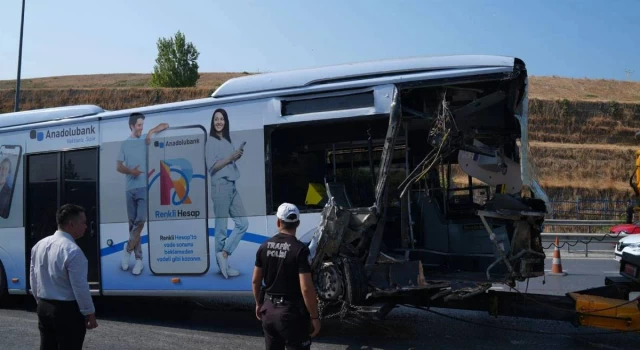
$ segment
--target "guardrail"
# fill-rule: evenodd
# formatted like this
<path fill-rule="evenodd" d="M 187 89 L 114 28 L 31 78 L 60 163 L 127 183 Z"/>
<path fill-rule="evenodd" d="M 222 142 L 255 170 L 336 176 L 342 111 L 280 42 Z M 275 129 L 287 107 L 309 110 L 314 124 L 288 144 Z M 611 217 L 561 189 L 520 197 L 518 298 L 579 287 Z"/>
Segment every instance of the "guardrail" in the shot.
<path fill-rule="evenodd" d="M 563 241 L 568 242 L 568 241 L 575 242 L 574 247 L 578 244 L 585 244 L 585 257 L 588 257 L 589 251 L 589 243 L 617 243 L 619 240 L 628 235 L 622 234 L 608 235 L 610 231 L 597 233 L 590 233 L 590 227 L 605 226 L 612 226 L 626 222 L 623 220 L 588 220 L 554 219 L 544 219 L 544 226 L 589 226 L 589 233 L 564 233 L 542 232 L 541 235 L 543 242 L 554 242 L 556 237 Z M 567 244 L 567 251 L 570 252 L 571 244 Z M 604 252 L 605 250 L 591 250 L 593 252 Z M 614 253 L 612 250 L 606 250 L 608 252 Z M 588 241 L 585 243 L 580 241 Z"/>
<path fill-rule="evenodd" d="M 609 234 L 612 235 L 608 237 L 606 233 L 558 233 L 542 232 L 541 235 L 543 237 L 551 237 L 554 239 L 556 238 L 554 237 L 577 240 L 584 239 L 598 239 L 598 242 L 604 243 L 609 242 L 616 242 L 623 237 L 628 235 L 619 234 L 621 235 L 613 234 Z"/>
<path fill-rule="evenodd" d="M 543 224 L 550 226 L 609 226 L 620 224 L 625 222 L 622 220 L 574 220 L 552 219 L 545 219 Z"/>
<path fill-rule="evenodd" d="M 584 244 L 585 248 L 585 257 L 588 257 L 589 251 L 589 243 L 605 243 L 614 244 L 627 235 L 623 234 L 608 235 L 608 233 L 563 233 L 541 232 L 542 242 L 554 242 L 556 237 L 560 240 L 565 242 L 576 242 L 573 244 L 567 244 L 567 251 L 571 252 L 570 247 L 579 244 Z M 613 250 L 590 250 L 593 252 L 611 252 L 613 255 Z M 582 242 L 586 240 L 588 242 Z M 560 244 L 561 247 L 564 244 Z"/>
<path fill-rule="evenodd" d="M 608 227 L 623 223 L 626 221 L 620 220 L 581 220 L 559 219 L 546 219 L 543 224 L 545 227 L 550 226 L 580 226 L 587 227 L 587 235 L 592 233 L 592 227 Z M 610 232 L 607 228 L 606 232 L 593 232 L 594 233 L 602 235 Z M 589 249 L 585 248 L 585 252 Z M 623 237 L 621 235 L 618 239 Z"/>

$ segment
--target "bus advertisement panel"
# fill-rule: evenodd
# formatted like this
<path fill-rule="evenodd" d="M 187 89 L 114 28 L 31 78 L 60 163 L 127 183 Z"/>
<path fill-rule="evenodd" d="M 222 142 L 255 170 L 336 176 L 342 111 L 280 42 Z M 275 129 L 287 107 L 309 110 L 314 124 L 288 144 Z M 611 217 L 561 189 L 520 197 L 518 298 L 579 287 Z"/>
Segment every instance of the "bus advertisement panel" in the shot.
<path fill-rule="evenodd" d="M 8 281 L 8 289 L 25 289 L 25 239 L 23 207 L 24 200 L 23 195 L 24 191 L 23 158 L 25 147 L 25 140 L 28 135 L 24 132 L 16 132 L 12 133 L 3 133 L 0 139 L 0 259 L 3 263 Z M 17 282 L 12 281 L 17 277 Z"/>
<path fill-rule="evenodd" d="M 150 138 L 147 155 L 147 167 L 148 171 L 147 184 L 149 195 L 147 219 L 149 224 L 148 233 L 149 269 L 154 274 L 205 274 L 209 268 L 208 248 L 207 197 L 205 154 L 206 130 L 200 126 L 187 127 L 169 128 Z"/>
<path fill-rule="evenodd" d="M 136 113 L 101 122 L 100 180 L 101 250 L 102 287 L 104 291 L 167 290 L 250 290 L 255 254 L 259 244 L 275 233 L 275 226 L 267 230 L 265 185 L 264 136 L 260 115 L 265 109 L 265 102 L 245 103 L 234 106 L 198 108 L 145 115 Z M 171 282 L 174 277 L 179 277 L 180 283 Z"/>

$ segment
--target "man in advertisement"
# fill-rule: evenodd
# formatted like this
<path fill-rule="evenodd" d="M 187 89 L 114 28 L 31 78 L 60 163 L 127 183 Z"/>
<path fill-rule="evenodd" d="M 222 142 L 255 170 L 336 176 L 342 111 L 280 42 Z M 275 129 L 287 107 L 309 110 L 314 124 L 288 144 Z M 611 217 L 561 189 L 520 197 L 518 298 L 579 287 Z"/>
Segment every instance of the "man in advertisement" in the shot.
<path fill-rule="evenodd" d="M 8 212 L 11 201 L 11 188 L 9 185 L 9 175 L 11 172 L 12 165 L 9 158 L 4 158 L 0 160 L 0 217 L 7 217 L 6 213 Z"/>
<path fill-rule="evenodd" d="M 117 161 L 117 171 L 126 175 L 126 204 L 129 227 L 129 239 L 124 245 L 121 266 L 124 271 L 128 271 L 131 252 L 134 252 L 135 264 L 132 270 L 132 274 L 139 275 L 143 268 L 140 236 L 146 220 L 148 191 L 147 184 L 147 147 L 150 143 L 151 136 L 164 130 L 170 126 L 166 123 L 160 123 L 146 134 L 143 134 L 145 116 L 140 113 L 132 113 L 129 118 L 130 136 L 122 143 Z"/>

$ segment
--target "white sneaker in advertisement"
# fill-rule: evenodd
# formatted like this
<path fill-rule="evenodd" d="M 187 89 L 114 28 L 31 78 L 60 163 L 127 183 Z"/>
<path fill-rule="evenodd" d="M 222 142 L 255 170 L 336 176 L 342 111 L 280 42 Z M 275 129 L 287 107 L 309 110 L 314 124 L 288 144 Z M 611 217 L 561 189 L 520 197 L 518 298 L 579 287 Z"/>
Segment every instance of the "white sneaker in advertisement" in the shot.
<path fill-rule="evenodd" d="M 143 268 L 143 265 L 142 260 L 140 260 L 136 259 L 136 262 L 132 270 L 132 274 L 137 275 L 138 275 L 142 272 Z"/>
<path fill-rule="evenodd" d="M 235 277 L 239 275 L 240 274 L 238 270 L 232 268 L 228 262 L 227 263 L 227 273 L 229 277 Z"/>
<path fill-rule="evenodd" d="M 224 275 L 225 278 L 228 278 L 228 271 L 227 260 L 228 259 L 224 258 L 223 252 L 217 252 L 216 255 L 217 261 L 220 268 L 220 272 Z"/>
<path fill-rule="evenodd" d="M 125 271 L 127 271 L 129 267 L 129 261 L 131 254 L 131 252 L 127 252 L 126 248 L 127 244 L 127 242 L 125 242 L 123 249 L 123 253 L 121 263 L 121 268 Z"/>

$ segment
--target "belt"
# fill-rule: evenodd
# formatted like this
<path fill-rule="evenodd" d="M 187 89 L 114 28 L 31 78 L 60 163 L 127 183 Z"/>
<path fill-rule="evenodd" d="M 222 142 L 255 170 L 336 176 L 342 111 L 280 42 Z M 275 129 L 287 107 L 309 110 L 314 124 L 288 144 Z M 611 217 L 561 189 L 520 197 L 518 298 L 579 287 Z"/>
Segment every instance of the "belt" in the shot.
<path fill-rule="evenodd" d="M 38 299 L 54 303 L 76 303 L 76 300 L 62 300 L 54 299 L 44 298 L 40 298 Z"/>
<path fill-rule="evenodd" d="M 53 305 L 68 306 L 75 306 L 77 305 L 77 301 L 75 300 L 59 300 L 43 298 L 40 298 L 40 300 L 48 303 Z"/>
<path fill-rule="evenodd" d="M 293 302 L 297 302 L 302 300 L 301 297 L 297 296 L 283 295 L 272 295 L 267 293 L 264 297 L 274 303 Z"/>

